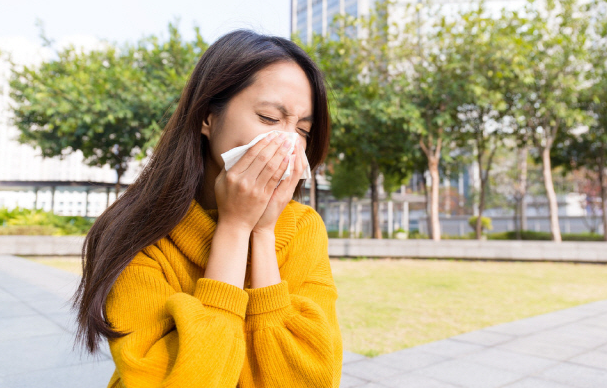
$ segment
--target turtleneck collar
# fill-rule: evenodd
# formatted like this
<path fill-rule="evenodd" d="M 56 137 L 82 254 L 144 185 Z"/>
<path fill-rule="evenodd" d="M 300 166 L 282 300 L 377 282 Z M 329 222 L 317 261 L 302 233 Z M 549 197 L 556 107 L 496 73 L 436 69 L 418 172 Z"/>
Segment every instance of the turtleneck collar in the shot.
<path fill-rule="evenodd" d="M 218 209 L 203 209 L 196 200 L 192 200 L 190 207 L 184 218 L 180 222 L 169 234 L 170 238 L 185 256 L 200 267 L 205 268 L 210 251 L 212 239 L 217 225 L 218 215 Z M 283 249 L 294 236 L 296 231 L 296 226 L 295 213 L 293 209 L 293 204 L 296 200 L 291 200 L 287 205 L 279 217 L 275 229 L 275 246 L 279 268 L 282 266 L 286 259 L 286 253 Z"/>

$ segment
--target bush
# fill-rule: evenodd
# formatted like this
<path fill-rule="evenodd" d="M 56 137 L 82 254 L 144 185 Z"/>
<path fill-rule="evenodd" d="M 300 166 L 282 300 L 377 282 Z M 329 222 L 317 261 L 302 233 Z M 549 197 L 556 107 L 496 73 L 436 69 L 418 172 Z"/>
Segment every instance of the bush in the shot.
<path fill-rule="evenodd" d="M 561 236 L 563 241 L 603 241 L 603 235 L 586 233 L 578 233 L 576 234 L 562 234 Z M 551 233 L 547 232 L 527 231 L 521 231 L 521 240 L 543 240 L 547 241 L 552 240 Z M 499 240 L 517 240 L 517 231 L 509 231 L 507 232 L 494 233 L 488 235 L 488 239 Z"/>
<path fill-rule="evenodd" d="M 490 230 L 494 229 L 492 227 L 491 218 L 487 217 L 482 217 L 481 220 L 481 226 L 482 232 L 486 230 Z M 479 216 L 473 216 L 468 219 L 469 224 L 473 230 L 475 230 L 478 217 Z"/>
<path fill-rule="evenodd" d="M 429 239 L 429 235 L 428 234 L 420 233 L 418 229 L 413 229 L 409 232 L 408 239 Z"/>
<path fill-rule="evenodd" d="M 339 231 L 337 230 L 330 230 L 327 232 L 329 238 L 339 238 Z M 342 238 L 350 238 L 350 233 L 348 229 L 345 229 L 341 232 L 343 233 Z M 362 238 L 362 232 L 359 232 L 359 234 L 358 238 Z M 355 238 L 357 237 L 352 237 Z"/>
<path fill-rule="evenodd" d="M 51 226 L 35 225 L 25 226 L 13 225 L 8 226 L 0 227 L 0 235 L 57 235 L 59 232 L 58 228 Z"/>
<path fill-rule="evenodd" d="M 462 236 L 458 235 L 443 235 L 442 234 L 441 239 L 448 240 L 461 240 L 476 239 L 476 236 L 474 232 L 470 232 Z"/>
<path fill-rule="evenodd" d="M 0 208 L 0 234 L 7 235 L 85 235 L 93 224 L 93 220 L 88 218 L 77 216 L 60 216 L 50 212 L 46 212 L 42 210 L 18 208 L 9 211 L 7 208 Z"/>

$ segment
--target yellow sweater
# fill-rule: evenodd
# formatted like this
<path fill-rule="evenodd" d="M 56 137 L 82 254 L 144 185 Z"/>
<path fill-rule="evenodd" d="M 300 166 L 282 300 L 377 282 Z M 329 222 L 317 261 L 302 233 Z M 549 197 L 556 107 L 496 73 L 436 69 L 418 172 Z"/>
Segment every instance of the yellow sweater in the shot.
<path fill-rule="evenodd" d="M 314 387 L 339 387 L 342 367 L 342 338 L 336 315 L 335 304 L 338 294 L 333 280 L 328 254 L 328 237 L 322 218 L 312 207 L 291 200 L 280 215 L 275 228 L 276 253 L 282 281 L 278 284 L 250 289 L 250 249 L 244 289 L 224 282 L 203 277 L 217 221 L 217 209 L 204 209 L 193 199 L 188 213 L 166 237 L 139 252 L 120 275 L 108 295 L 106 309 L 108 320 L 116 330 L 132 333 L 122 338 L 108 341 L 116 369 L 107 387 L 207 387 L 211 388 Z"/>

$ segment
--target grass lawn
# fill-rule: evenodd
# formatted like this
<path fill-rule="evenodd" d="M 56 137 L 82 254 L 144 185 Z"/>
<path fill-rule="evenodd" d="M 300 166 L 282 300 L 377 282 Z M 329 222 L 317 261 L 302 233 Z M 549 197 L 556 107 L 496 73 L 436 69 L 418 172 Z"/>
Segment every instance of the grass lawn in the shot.
<path fill-rule="evenodd" d="M 60 256 L 20 256 L 20 257 L 28 259 L 32 261 L 51 266 L 57 268 L 80 275 L 82 275 L 81 262 L 80 257 Z"/>
<path fill-rule="evenodd" d="M 607 265 L 556 263 L 457 261 L 451 260 L 368 259 L 330 260 L 338 292 L 337 309 L 345 349 L 372 357 L 482 328 L 607 298 Z"/>
<path fill-rule="evenodd" d="M 439 260 L 380 259 L 331 259 L 331 265 L 338 292 L 337 311 L 345 349 L 372 357 L 494 325 L 607 298 L 607 265 L 556 263 L 498 262 Z M 80 260 L 72 258 L 26 258 L 81 275 Z"/>

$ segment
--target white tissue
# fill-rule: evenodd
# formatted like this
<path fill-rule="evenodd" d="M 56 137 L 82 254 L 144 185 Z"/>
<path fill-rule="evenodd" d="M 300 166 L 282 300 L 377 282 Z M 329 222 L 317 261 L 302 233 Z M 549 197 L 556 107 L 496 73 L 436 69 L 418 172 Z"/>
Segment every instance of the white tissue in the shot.
<path fill-rule="evenodd" d="M 275 130 L 257 136 L 247 144 L 245 145 L 233 148 L 221 154 L 221 156 L 225 164 L 225 170 L 228 171 L 246 152 L 250 148 L 258 142 L 270 134 L 275 132 L 279 135 L 284 132 L 291 141 L 291 145 L 287 153 L 290 157 L 294 150 L 294 142 L 298 135 L 298 133 Z M 304 160 L 307 166 L 300 179 L 307 179 L 311 178 L 311 171 L 304 151 L 303 156 Z M 285 172 L 279 182 L 290 176 L 293 167 L 290 159 L 289 163 Z"/>

